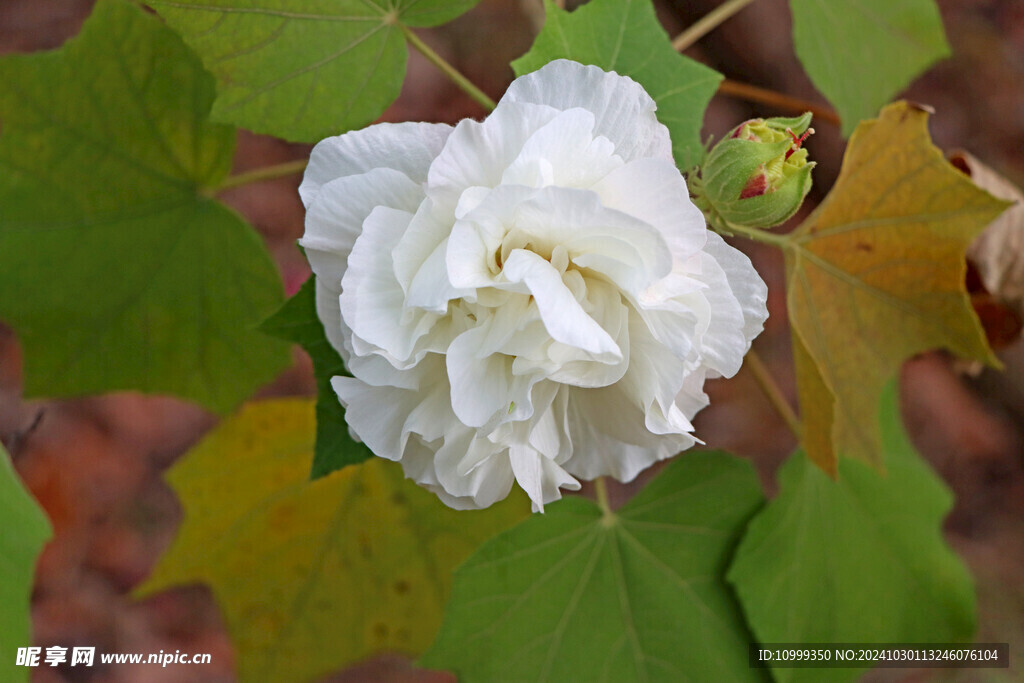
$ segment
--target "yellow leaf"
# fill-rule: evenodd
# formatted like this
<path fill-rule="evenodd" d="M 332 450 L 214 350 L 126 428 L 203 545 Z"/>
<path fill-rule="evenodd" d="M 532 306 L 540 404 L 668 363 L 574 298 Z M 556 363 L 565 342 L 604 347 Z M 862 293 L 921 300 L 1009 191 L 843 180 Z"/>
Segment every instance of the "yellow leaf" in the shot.
<path fill-rule="evenodd" d="M 184 507 L 186 518 L 176 540 L 140 593 L 150 593 L 178 583 L 208 582 L 222 608 L 236 651 L 240 680 L 307 680 L 384 650 L 417 656 L 431 644 L 440 624 L 454 569 L 482 542 L 529 515 L 529 506 L 524 496 L 515 496 L 484 511 L 457 511 L 447 508 L 431 493 L 404 479 L 398 464 L 375 458 L 310 482 L 315 425 L 313 401 L 290 399 L 250 404 L 215 430 L 167 474 Z"/>
<path fill-rule="evenodd" d="M 830 435 L 835 451 L 879 465 L 880 444 L 875 413 L 883 387 L 905 359 L 924 350 L 943 347 L 958 355 L 997 365 L 964 290 L 965 252 L 975 235 L 1007 207 L 950 166 L 928 136 L 926 111 L 902 101 L 884 108 L 879 119 L 861 123 L 850 140 L 840 175 L 826 200 L 786 241 L 788 305 L 798 353 L 805 351 L 814 368 L 798 361 L 798 386 L 803 415 L 804 442 L 813 461 L 834 472 L 834 454 L 826 450 Z M 834 410 L 824 408 L 834 400 Z"/>

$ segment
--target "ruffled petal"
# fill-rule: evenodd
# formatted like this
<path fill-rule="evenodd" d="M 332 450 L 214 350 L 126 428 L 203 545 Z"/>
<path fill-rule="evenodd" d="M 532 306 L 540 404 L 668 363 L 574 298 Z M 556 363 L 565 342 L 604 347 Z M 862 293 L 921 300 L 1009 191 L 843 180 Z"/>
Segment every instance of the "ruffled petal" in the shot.
<path fill-rule="evenodd" d="M 361 356 L 378 348 L 398 368 L 412 358 L 418 340 L 426 334 L 437 320 L 436 314 L 419 311 L 408 311 L 405 307 L 405 295 L 395 277 L 392 264 L 391 251 L 408 226 L 412 216 L 405 212 L 379 206 L 365 221 L 363 232 L 357 240 L 350 256 L 348 268 L 343 278 L 340 302 L 341 313 L 345 322 L 353 331 L 353 350 Z"/>
<path fill-rule="evenodd" d="M 496 108 L 482 123 L 468 119 L 460 121 L 430 167 L 427 184 L 430 196 L 440 203 L 454 207 L 465 190 L 474 187 L 494 188 L 500 184 L 506 168 L 516 158 L 531 135 L 558 115 L 560 110 L 541 104 L 510 104 Z"/>
<path fill-rule="evenodd" d="M 545 505 L 561 498 L 561 487 L 570 490 L 578 490 L 580 486 L 579 482 L 552 460 L 543 456 L 527 445 L 513 444 L 509 449 L 509 459 L 516 481 L 531 499 L 533 511 L 543 511 Z"/>
<path fill-rule="evenodd" d="M 562 282 L 561 274 L 548 262 L 535 253 L 517 248 L 510 255 L 502 271 L 509 281 L 523 283 L 534 297 L 544 324 L 553 339 L 591 354 L 594 360 L 615 362 L 622 359 L 622 352 L 609 334 L 592 318 L 588 315 Z"/>
<path fill-rule="evenodd" d="M 326 183 L 306 211 L 305 233 L 298 243 L 304 248 L 316 276 L 331 288 L 339 290 L 349 254 L 356 240 L 363 230 L 363 223 L 376 206 L 388 207 L 412 213 L 416 211 L 424 196 L 422 187 L 398 171 L 386 168 L 378 168 L 359 175 L 342 177 Z"/>
<path fill-rule="evenodd" d="M 742 334 L 746 340 L 751 341 L 761 332 L 768 317 L 767 304 L 767 286 L 745 254 L 729 245 L 716 233 L 709 231 L 705 251 L 716 260 L 726 276 L 729 289 L 741 306 L 743 319 Z"/>
<path fill-rule="evenodd" d="M 579 267 L 593 269 L 607 276 L 628 292 L 638 292 L 669 273 L 672 266 L 672 255 L 663 237 L 654 227 L 627 214 L 602 206 L 598 195 L 592 191 L 555 187 L 550 187 L 538 191 L 516 209 L 516 227 L 536 244 L 537 248 L 547 251 L 559 244 L 566 250 L 571 261 Z"/>

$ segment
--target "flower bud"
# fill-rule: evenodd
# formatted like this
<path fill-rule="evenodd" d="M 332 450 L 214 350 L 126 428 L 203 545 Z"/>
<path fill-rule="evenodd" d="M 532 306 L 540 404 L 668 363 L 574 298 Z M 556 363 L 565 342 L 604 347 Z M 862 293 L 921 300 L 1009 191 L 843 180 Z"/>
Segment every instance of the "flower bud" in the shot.
<path fill-rule="evenodd" d="M 752 119 L 735 128 L 728 136 L 712 148 L 703 166 L 697 202 L 711 220 L 749 227 L 768 228 L 784 222 L 798 210 L 811 186 L 811 171 L 816 163 L 808 161 L 808 154 L 801 144 L 813 131 L 809 126 L 812 116 L 809 112 L 800 117 L 786 118 Z"/>

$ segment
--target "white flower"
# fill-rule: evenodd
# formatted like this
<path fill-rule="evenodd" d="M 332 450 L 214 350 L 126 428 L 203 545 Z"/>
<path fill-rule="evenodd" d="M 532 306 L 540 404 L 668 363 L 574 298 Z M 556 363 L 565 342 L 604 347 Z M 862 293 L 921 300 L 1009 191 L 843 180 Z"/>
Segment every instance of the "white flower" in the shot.
<path fill-rule="evenodd" d="M 353 376 L 332 379 L 351 432 L 379 456 L 401 462 L 406 474 L 456 508 L 483 508 L 507 496 L 515 480 L 539 509 L 584 480 L 607 474 L 626 482 L 648 466 L 696 443 L 690 419 L 709 402 L 702 390 L 705 377 L 734 374 L 766 318 L 766 288 L 746 257 L 707 229 L 673 160 L 668 130 L 656 120 L 654 100 L 632 79 L 561 59 L 515 81 L 486 121 L 464 120 L 454 127 L 428 123 L 380 124 L 318 143 L 299 191 L 307 208 L 306 232 L 301 241 L 315 273 L 318 315 Z"/>

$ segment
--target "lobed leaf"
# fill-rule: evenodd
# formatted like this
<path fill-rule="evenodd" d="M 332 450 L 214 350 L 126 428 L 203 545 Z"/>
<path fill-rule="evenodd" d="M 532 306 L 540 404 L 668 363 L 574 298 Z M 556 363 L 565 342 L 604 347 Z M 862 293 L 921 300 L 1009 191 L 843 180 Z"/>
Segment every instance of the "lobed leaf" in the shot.
<path fill-rule="evenodd" d="M 797 347 L 798 386 L 808 456 L 828 471 L 834 469 L 835 452 L 879 464 L 882 451 L 874 416 L 881 390 L 905 359 L 924 350 L 942 347 L 964 357 L 996 364 L 964 288 L 965 252 L 976 234 L 1004 210 L 1008 204 L 992 197 L 951 166 L 929 140 L 926 112 L 904 102 L 885 107 L 879 119 L 862 123 L 850 140 L 839 178 L 824 202 L 791 236 L 786 253 L 788 307 Z"/>
<path fill-rule="evenodd" d="M 836 108 L 841 118 L 844 137 L 850 135 L 861 120 L 875 116 L 879 109 L 906 88 L 910 82 L 937 61 L 950 55 L 939 11 L 934 0 L 790 0 L 796 53 L 814 83 Z"/>
<path fill-rule="evenodd" d="M 550 61 L 562 58 L 593 65 L 630 77 L 643 86 L 658 104 L 657 119 L 670 129 L 675 160 L 681 169 L 687 170 L 702 160 L 704 151 L 700 136 L 704 113 L 722 78 L 719 73 L 676 52 L 657 18 L 651 0 L 594 0 L 570 13 L 560 9 L 550 0 L 545 0 L 546 22 L 530 50 L 512 64 L 517 76 L 534 71 Z"/>
<path fill-rule="evenodd" d="M 28 681 L 30 668 L 15 665 L 18 647 L 29 647 L 32 643 L 30 613 L 30 598 L 33 585 L 36 562 L 44 544 L 53 535 L 50 523 L 38 504 L 24 488 L 4 448 L 0 444 L 0 517 L 3 521 L 4 530 L 0 537 L 0 676 L 6 681 Z"/>
<path fill-rule="evenodd" d="M 181 582 L 208 582 L 222 608 L 236 650 L 240 680 L 309 680 L 382 651 L 419 655 L 435 635 L 448 594 L 452 570 L 481 542 L 529 514 L 526 498 L 519 494 L 484 511 L 462 512 L 447 508 L 432 494 L 403 478 L 399 465 L 376 458 L 309 482 L 308 463 L 313 450 L 314 412 L 312 400 L 285 399 L 250 404 L 223 423 L 169 471 L 167 478 L 185 508 L 185 519 L 177 539 L 140 592 L 149 593 Z"/>
<path fill-rule="evenodd" d="M 310 478 L 316 479 L 348 465 L 355 464 L 371 458 L 372 454 L 364 444 L 355 442 L 349 434 L 344 409 L 330 383 L 332 377 L 342 375 L 350 377 L 339 354 L 330 344 L 316 312 L 315 295 L 315 278 L 310 277 L 295 295 L 288 300 L 279 311 L 262 323 L 261 330 L 272 336 L 302 345 L 312 359 L 318 394 L 316 405 L 316 438 Z"/>
<path fill-rule="evenodd" d="M 119 0 L 101 0 L 78 37 L 54 52 L 0 58 L 0 116 L 4 123 L 0 153 L 0 316 L 18 331 L 25 354 L 25 392 L 30 395 L 69 396 L 128 389 L 177 394 L 224 413 L 288 364 L 285 344 L 253 334 L 255 326 L 281 302 L 280 278 L 259 237 L 234 212 L 206 197 L 204 188 L 215 186 L 231 168 L 235 130 L 206 121 L 214 83 L 181 41 L 152 15 Z"/>
<path fill-rule="evenodd" d="M 928 465 L 917 456 L 902 430 L 894 382 L 881 400 L 881 426 L 888 473 L 882 474 L 862 462 L 840 459 L 838 482 L 830 479 L 797 450 L 779 471 L 780 494 L 751 521 L 728 574 L 758 641 L 766 643 L 840 643 L 957 642 L 970 640 L 975 628 L 975 600 L 970 574 L 942 539 L 942 521 L 952 506 L 952 496 Z M 834 668 L 824 669 L 777 668 L 773 672 L 777 681 L 839 681 L 855 679 L 863 670 Z"/>
<path fill-rule="evenodd" d="M 750 465 L 721 453 L 690 453 L 668 466 L 645 490 L 616 513 L 605 516 L 594 503 L 575 497 L 549 505 L 544 516 L 536 516 L 484 544 L 455 574 L 455 583 L 440 635 L 420 664 L 455 671 L 461 681 L 564 681 L 761 680 L 762 672 L 748 667 L 746 627 L 722 575 L 747 519 L 762 505 L 761 489 Z"/>
<path fill-rule="evenodd" d="M 312 142 L 372 123 L 399 94 L 405 73 L 407 54 L 401 24 L 423 27 L 446 23 L 476 5 L 480 0 L 154 0 L 150 3 L 202 58 L 205 65 L 218 78 L 218 96 L 213 108 L 213 117 L 258 132 L 298 141 Z"/>

